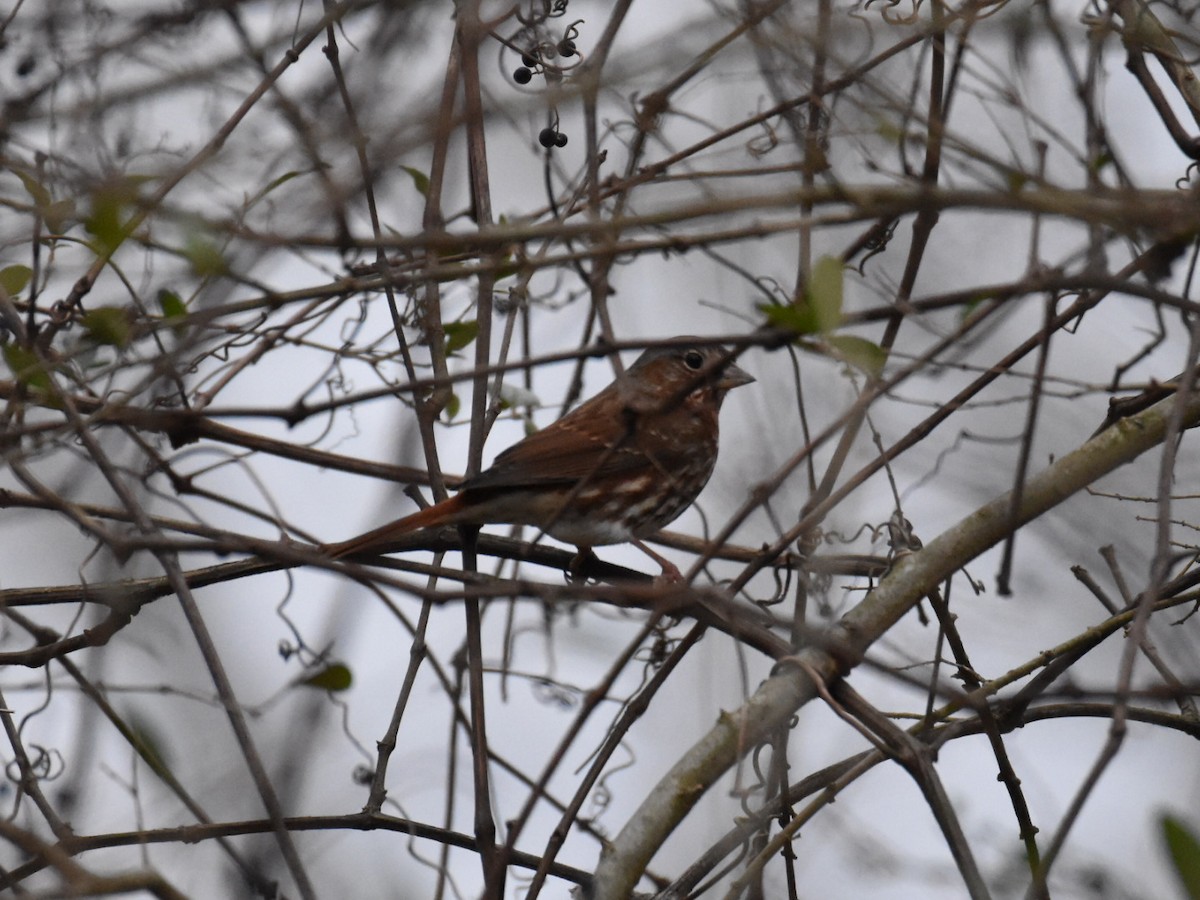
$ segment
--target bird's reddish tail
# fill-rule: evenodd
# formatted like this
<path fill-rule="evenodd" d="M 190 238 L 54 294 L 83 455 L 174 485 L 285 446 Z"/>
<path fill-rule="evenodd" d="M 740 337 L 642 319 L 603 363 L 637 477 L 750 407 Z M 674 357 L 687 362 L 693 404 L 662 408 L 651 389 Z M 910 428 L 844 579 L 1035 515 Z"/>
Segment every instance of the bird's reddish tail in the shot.
<path fill-rule="evenodd" d="M 342 558 L 366 552 L 385 553 L 390 551 L 389 545 L 406 536 L 421 529 L 463 523 L 462 514 L 468 506 L 459 494 L 359 536 L 342 542 L 323 545 L 324 552 L 334 558 Z"/>

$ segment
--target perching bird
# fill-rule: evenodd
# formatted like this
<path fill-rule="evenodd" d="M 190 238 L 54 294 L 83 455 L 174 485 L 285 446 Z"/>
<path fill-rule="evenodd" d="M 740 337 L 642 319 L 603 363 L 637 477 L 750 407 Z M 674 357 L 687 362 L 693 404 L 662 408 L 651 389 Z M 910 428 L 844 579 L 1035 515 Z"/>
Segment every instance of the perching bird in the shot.
<path fill-rule="evenodd" d="M 686 336 L 645 351 L 629 369 L 597 395 L 557 421 L 501 452 L 490 468 L 463 482 L 457 495 L 350 540 L 324 547 L 334 557 L 389 551 L 389 545 L 419 529 L 455 525 L 518 524 L 532 526 L 587 553 L 595 546 L 633 542 L 663 565 L 665 575 L 678 578 L 678 570 L 639 542 L 669 524 L 693 503 L 711 476 L 718 453 L 718 414 L 726 392 L 755 380 L 730 360 L 726 349 Z"/>

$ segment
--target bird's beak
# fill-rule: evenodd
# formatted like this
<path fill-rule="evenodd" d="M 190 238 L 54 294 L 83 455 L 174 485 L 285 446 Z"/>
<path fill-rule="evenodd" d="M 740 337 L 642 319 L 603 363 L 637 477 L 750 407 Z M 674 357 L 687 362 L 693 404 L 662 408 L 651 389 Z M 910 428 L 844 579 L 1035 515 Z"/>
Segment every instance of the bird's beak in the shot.
<path fill-rule="evenodd" d="M 716 386 L 721 391 L 728 391 L 737 387 L 753 383 L 756 379 L 735 364 L 730 362 L 723 370 Z"/>

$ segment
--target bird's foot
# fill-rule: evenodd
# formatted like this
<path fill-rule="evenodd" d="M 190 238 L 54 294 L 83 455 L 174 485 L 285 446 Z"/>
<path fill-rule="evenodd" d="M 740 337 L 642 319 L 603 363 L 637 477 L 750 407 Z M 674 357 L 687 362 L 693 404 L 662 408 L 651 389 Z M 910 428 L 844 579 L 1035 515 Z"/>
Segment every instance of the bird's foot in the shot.
<path fill-rule="evenodd" d="M 634 541 L 633 545 L 649 556 L 659 564 L 662 570 L 661 574 L 655 577 L 652 583 L 656 586 L 676 585 L 683 583 L 685 579 L 678 567 L 640 541 Z"/>
<path fill-rule="evenodd" d="M 564 574 L 568 584 L 587 584 L 588 578 L 586 571 L 589 566 L 598 561 L 598 559 L 590 547 L 579 547 L 577 553 L 570 561 Z"/>
<path fill-rule="evenodd" d="M 679 585 L 685 582 L 684 576 L 678 568 L 673 564 L 668 562 L 664 564 L 662 572 L 652 580 L 655 587 L 663 587 Z"/>

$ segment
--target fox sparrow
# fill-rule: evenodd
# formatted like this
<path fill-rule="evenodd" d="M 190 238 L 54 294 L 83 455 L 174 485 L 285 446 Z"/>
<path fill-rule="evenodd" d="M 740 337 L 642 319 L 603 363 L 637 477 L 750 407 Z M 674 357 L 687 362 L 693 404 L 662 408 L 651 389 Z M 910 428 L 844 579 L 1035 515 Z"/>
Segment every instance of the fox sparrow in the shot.
<path fill-rule="evenodd" d="M 464 482 L 456 495 L 356 538 L 324 547 L 334 558 L 366 552 L 388 552 L 388 545 L 418 529 L 453 525 L 518 524 L 532 526 L 587 553 L 593 546 L 633 542 L 663 565 L 664 575 L 678 577 L 678 570 L 639 542 L 671 522 L 693 503 L 713 472 L 718 450 L 718 413 L 727 391 L 755 380 L 731 361 L 726 351 L 696 338 L 677 338 L 668 345 L 649 349 L 622 375 L 600 393 L 560 419 L 502 452 L 491 467 Z"/>

